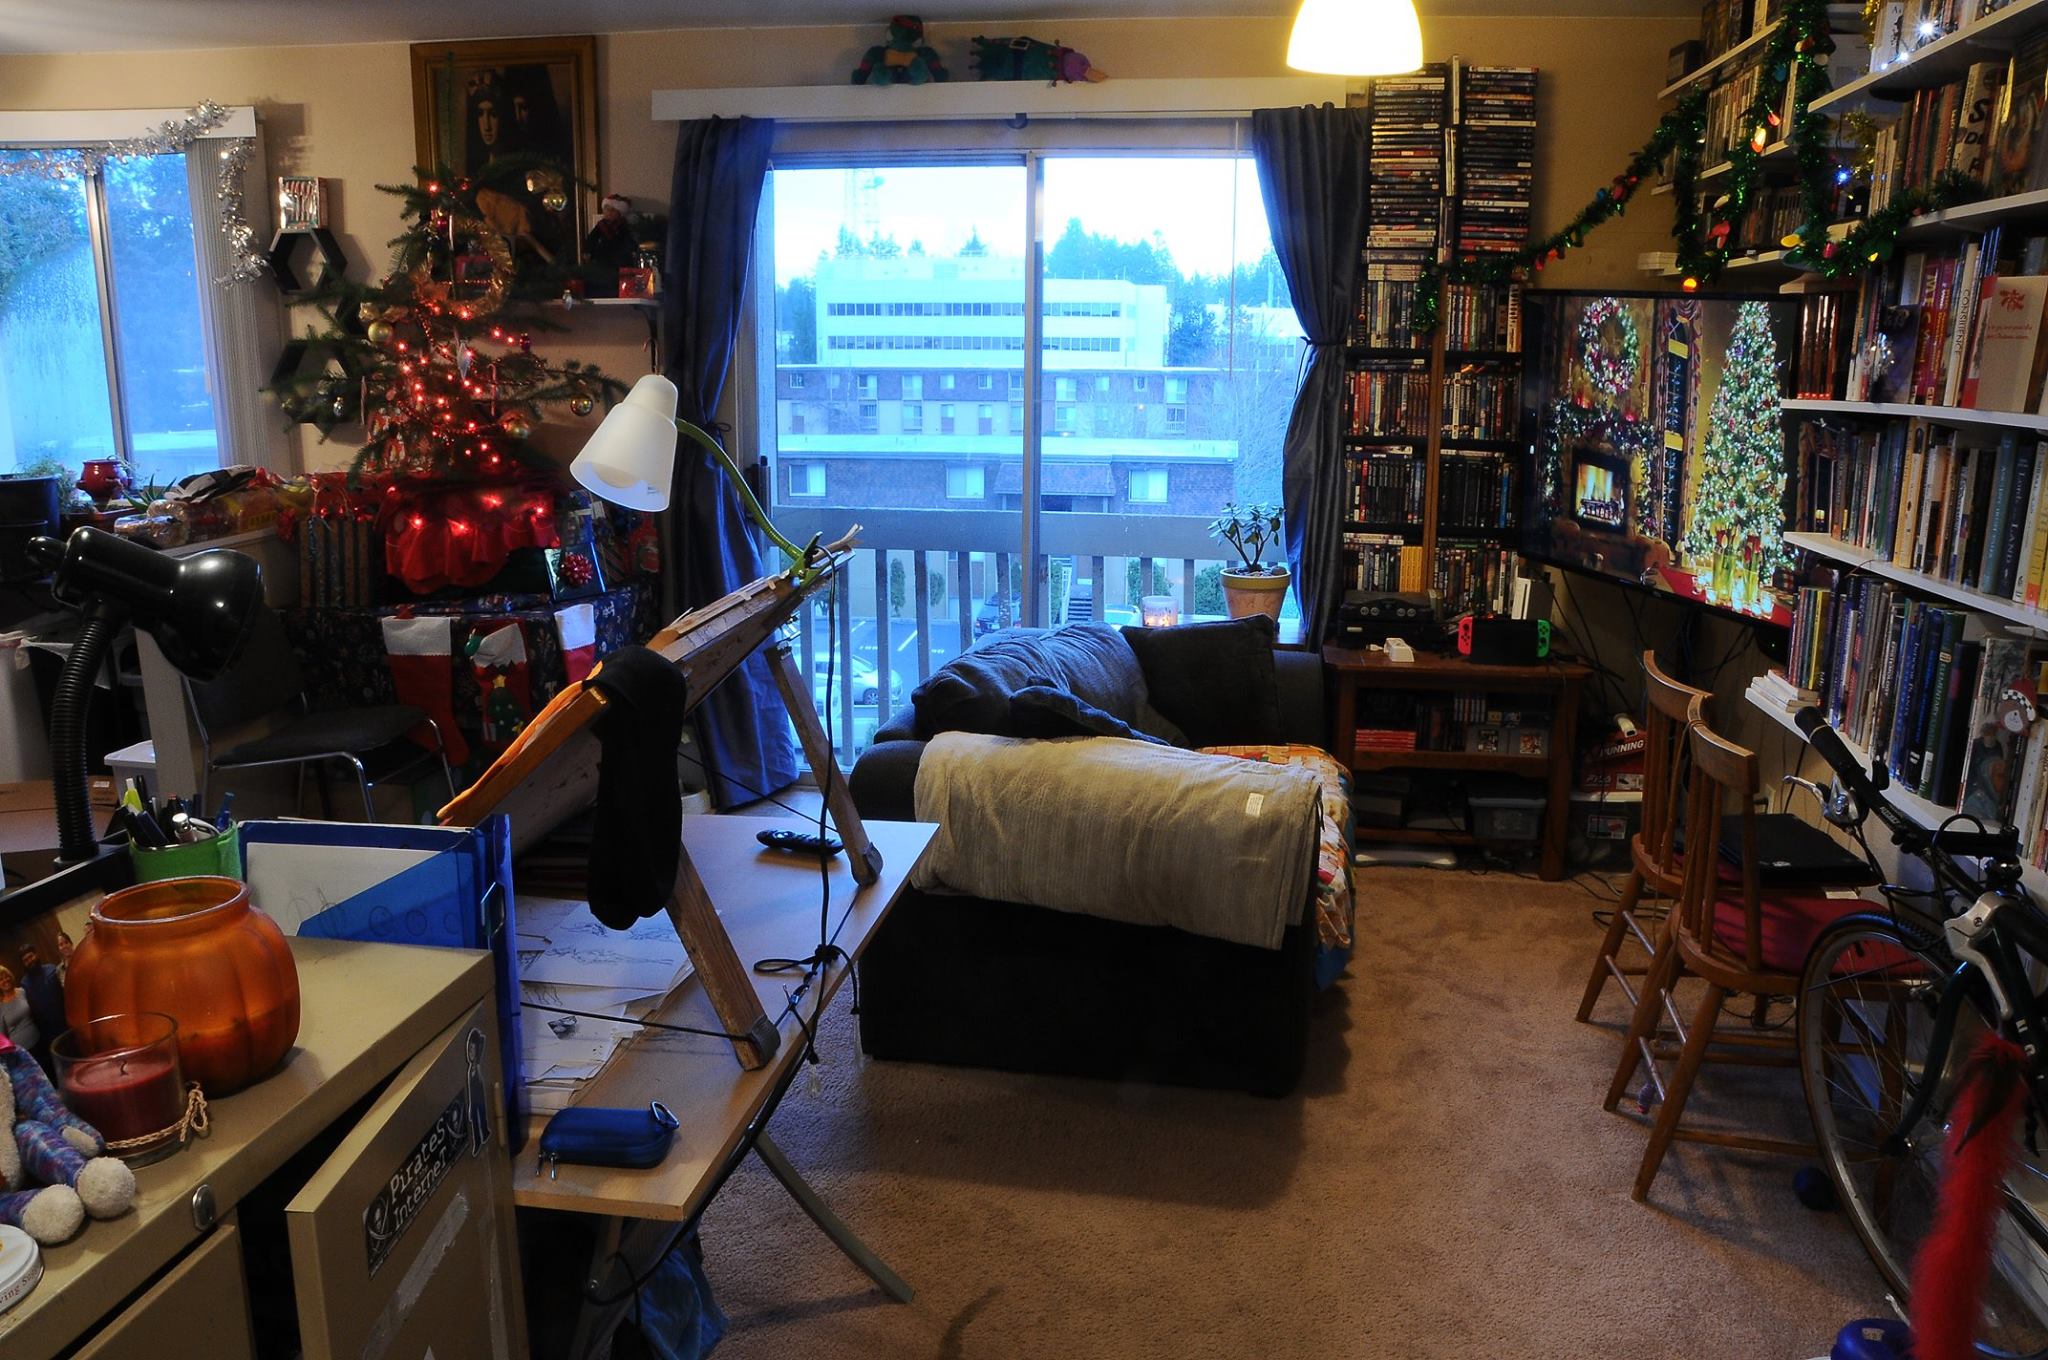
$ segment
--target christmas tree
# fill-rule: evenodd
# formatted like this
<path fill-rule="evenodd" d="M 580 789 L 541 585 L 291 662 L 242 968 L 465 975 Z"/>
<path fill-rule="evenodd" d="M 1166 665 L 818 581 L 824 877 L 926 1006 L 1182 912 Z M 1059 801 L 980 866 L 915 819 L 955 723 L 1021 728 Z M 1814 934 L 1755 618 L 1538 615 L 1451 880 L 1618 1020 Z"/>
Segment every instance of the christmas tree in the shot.
<path fill-rule="evenodd" d="M 1786 484 L 1777 354 L 1768 304 L 1753 301 L 1742 303 L 1725 357 L 1721 381 L 1711 408 L 1703 470 L 1693 496 L 1693 511 L 1682 545 L 1685 566 L 1702 576 L 1710 574 L 1716 554 L 1740 553 L 1754 542 L 1751 578 L 1766 581 L 1787 563 L 1782 540 L 1782 502 Z"/>
<path fill-rule="evenodd" d="M 366 436 L 351 466 L 351 480 L 408 478 L 446 482 L 511 480 L 542 464 L 527 444 L 546 406 L 558 405 L 581 417 L 624 396 L 624 384 L 577 360 L 554 364 L 532 351 L 532 330 L 551 327 L 531 314 L 515 324 L 504 310 L 510 304 L 541 301 L 560 294 L 565 276 L 536 235 L 540 215 L 518 195 L 488 186 L 517 180 L 523 168 L 501 159 L 473 180 L 422 170 L 418 185 L 378 186 L 402 199 L 405 230 L 396 240 L 391 272 L 376 286 L 336 283 L 314 299 L 325 326 L 307 331 L 297 372 L 281 377 L 275 388 L 290 415 L 319 427 L 323 437 L 347 422 L 360 421 Z M 525 179 L 548 190 L 536 204 L 558 210 L 562 177 L 536 160 Z"/>

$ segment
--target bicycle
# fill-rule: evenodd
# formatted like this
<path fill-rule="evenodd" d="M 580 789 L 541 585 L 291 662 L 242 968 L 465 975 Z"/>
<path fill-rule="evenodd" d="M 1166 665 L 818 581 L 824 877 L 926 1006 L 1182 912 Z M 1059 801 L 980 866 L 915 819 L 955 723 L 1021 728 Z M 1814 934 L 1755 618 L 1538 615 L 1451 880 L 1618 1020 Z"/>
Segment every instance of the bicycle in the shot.
<path fill-rule="evenodd" d="M 1972 816 L 1960 813 L 1930 830 L 1911 820 L 1887 799 L 1888 772 L 1875 760 L 1867 772 L 1816 709 L 1805 708 L 1794 721 L 1838 777 L 1832 790 L 1821 794 L 1825 818 L 1851 835 L 1874 869 L 1879 867 L 1864 830 L 1874 815 L 1900 852 L 1924 864 L 1931 875 L 1927 889 L 1883 883 L 1884 909 L 1841 918 L 1819 935 L 1805 962 L 1797 1005 L 1797 1061 L 1825 1166 L 1857 1235 L 1901 1307 L 1907 1302 L 1911 1261 L 1929 1229 L 1947 1155 L 1947 1129 L 1965 1065 L 1983 1033 L 1999 1035 L 2018 1043 L 2028 1095 L 2015 1129 L 2016 1157 L 2004 1181 L 1993 1237 L 1992 1265 L 1978 1324 L 1978 1350 L 1991 1356 L 2048 1357 L 2048 1162 L 2039 1151 L 2048 1096 L 2048 1059 L 2043 1016 L 2048 994 L 2034 983 L 2048 975 L 2048 917 L 2023 886 L 2015 831 L 1988 831 Z"/>

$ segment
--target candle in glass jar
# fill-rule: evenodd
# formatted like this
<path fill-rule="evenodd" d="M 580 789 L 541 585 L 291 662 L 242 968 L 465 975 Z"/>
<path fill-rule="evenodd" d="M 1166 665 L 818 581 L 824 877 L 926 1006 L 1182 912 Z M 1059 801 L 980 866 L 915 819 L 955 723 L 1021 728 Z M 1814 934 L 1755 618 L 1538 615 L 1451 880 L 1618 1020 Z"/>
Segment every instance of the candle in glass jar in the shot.
<path fill-rule="evenodd" d="M 167 1129 L 178 1121 L 182 1103 L 175 1057 L 169 1051 L 131 1051 L 81 1059 L 63 1070 L 63 1097 L 74 1114 L 94 1126 L 109 1142 L 134 1139 Z"/>

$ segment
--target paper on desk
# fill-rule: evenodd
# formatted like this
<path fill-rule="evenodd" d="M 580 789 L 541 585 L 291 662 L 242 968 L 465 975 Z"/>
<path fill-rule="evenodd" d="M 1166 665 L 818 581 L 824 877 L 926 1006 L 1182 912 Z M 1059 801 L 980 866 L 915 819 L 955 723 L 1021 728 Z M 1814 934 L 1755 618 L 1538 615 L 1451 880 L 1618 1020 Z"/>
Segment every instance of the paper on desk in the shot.
<path fill-rule="evenodd" d="M 586 941 L 559 934 L 551 938 L 548 948 L 523 964 L 522 979 L 531 983 L 637 989 L 641 994 L 666 992 L 690 966 L 682 943 L 673 939 L 665 942 L 616 937 L 608 941 Z"/>

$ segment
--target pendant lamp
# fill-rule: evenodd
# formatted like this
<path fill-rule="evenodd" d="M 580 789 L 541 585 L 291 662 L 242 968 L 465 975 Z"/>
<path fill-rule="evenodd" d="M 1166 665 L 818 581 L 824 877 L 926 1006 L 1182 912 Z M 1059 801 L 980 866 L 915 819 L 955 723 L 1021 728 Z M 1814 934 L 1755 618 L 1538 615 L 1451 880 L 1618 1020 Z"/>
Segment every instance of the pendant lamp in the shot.
<path fill-rule="evenodd" d="M 1419 22 L 1412 0 L 1303 0 L 1292 29 L 1286 61 L 1289 68 L 1320 74 L 1363 76 L 1388 75 L 1411 71 L 1422 65 L 1423 53 Z"/>

